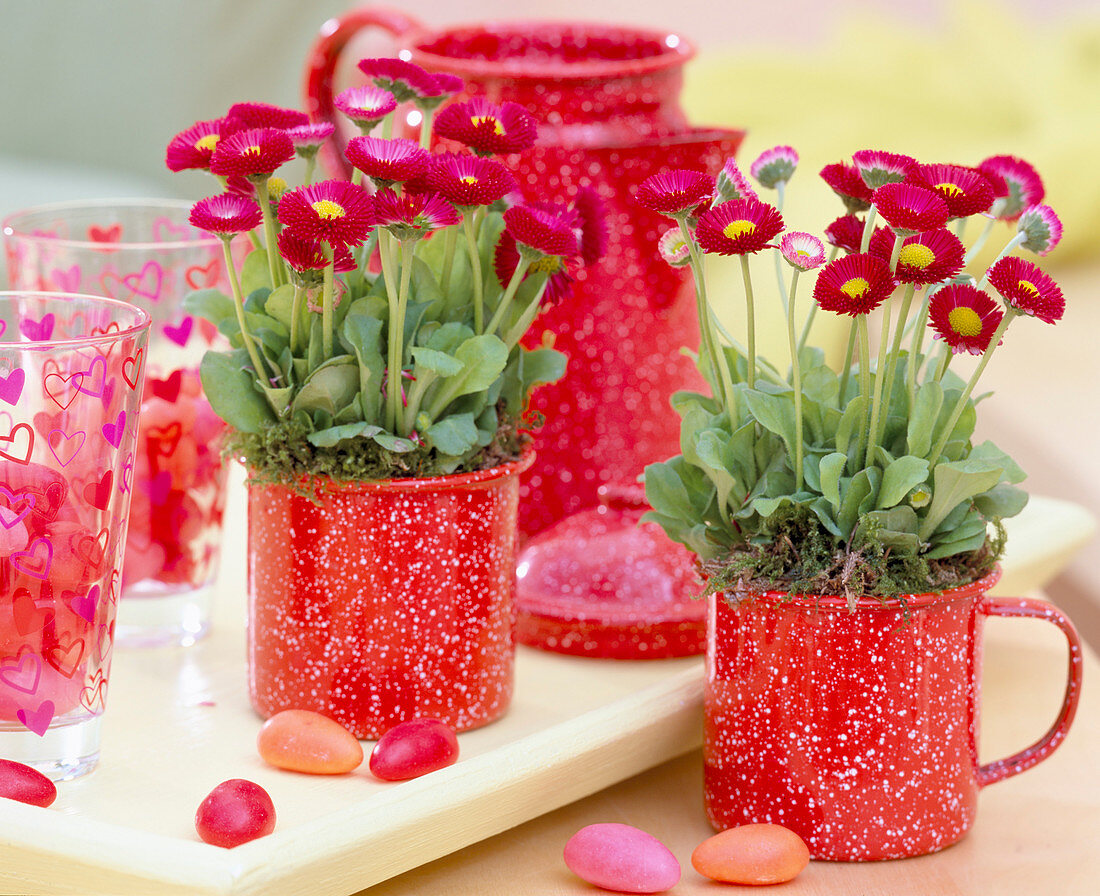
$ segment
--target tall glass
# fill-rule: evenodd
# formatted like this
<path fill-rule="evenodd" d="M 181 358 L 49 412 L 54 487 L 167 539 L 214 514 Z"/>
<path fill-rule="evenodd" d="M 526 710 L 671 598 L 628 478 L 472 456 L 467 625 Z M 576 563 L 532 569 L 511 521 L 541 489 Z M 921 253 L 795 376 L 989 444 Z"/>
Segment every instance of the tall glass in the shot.
<path fill-rule="evenodd" d="M 217 334 L 207 323 L 183 313 L 182 300 L 190 290 L 211 287 L 226 289 L 220 241 L 188 224 L 189 204 L 167 200 L 102 201 L 45 205 L 14 214 L 3 223 L 10 281 L 13 288 L 81 291 L 113 297 L 142 307 L 152 318 L 146 385 L 142 397 L 142 425 L 136 451 L 123 462 L 134 483 L 117 639 L 124 645 L 191 644 L 209 629 L 213 582 L 217 575 L 225 494 L 225 468 L 220 455 L 223 425 L 203 396 L 197 370 L 202 354 Z"/>
<path fill-rule="evenodd" d="M 128 517 L 134 485 L 132 459 L 136 445 L 150 318 L 138 307 L 101 297 L 20 291 L 0 293 L 0 756 L 30 764 L 58 781 L 88 772 L 98 760 L 100 725 L 106 693 Z"/>

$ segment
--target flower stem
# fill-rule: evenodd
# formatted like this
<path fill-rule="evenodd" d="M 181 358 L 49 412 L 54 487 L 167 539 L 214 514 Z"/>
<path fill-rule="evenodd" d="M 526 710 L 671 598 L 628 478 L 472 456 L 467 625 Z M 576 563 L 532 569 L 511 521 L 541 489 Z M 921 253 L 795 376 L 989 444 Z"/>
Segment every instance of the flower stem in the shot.
<path fill-rule="evenodd" d="M 440 291 L 445 300 L 449 289 L 452 274 L 455 251 L 457 243 L 459 228 L 455 226 L 446 227 L 446 232 L 444 236 L 444 256 L 441 271 Z"/>
<path fill-rule="evenodd" d="M 323 276 L 322 307 L 322 338 L 323 356 L 326 361 L 333 356 L 334 344 L 334 322 L 333 318 L 334 306 L 334 251 L 332 245 L 326 241 L 321 241 L 321 247 L 327 261 Z"/>
<path fill-rule="evenodd" d="M 472 293 L 474 308 L 474 315 L 475 331 L 478 335 L 484 333 L 484 315 L 483 276 L 473 221 L 469 216 L 465 216 L 462 221 L 463 230 L 466 237 L 467 248 L 473 278 Z"/>
<path fill-rule="evenodd" d="M 846 402 L 846 395 L 847 387 L 850 376 L 857 336 L 857 319 L 853 317 L 850 326 L 849 333 L 838 393 L 838 408 L 843 408 Z"/>
<path fill-rule="evenodd" d="M 950 417 L 934 447 L 928 461 L 930 471 L 934 468 L 964 410 L 977 382 L 988 363 L 1010 322 L 1018 314 L 1009 306 L 1005 311 L 1003 318 L 992 336 L 988 345 L 964 390 L 957 401 Z"/>
<path fill-rule="evenodd" d="M 792 383 L 794 391 L 795 447 L 794 469 L 796 482 L 795 492 L 801 491 L 803 481 L 803 435 L 801 374 L 795 328 L 794 314 L 799 270 L 795 268 L 792 274 L 789 299 L 787 306 L 788 340 L 791 354 L 792 374 Z"/>
<path fill-rule="evenodd" d="M 784 314 L 788 315 L 788 296 L 783 277 L 783 262 L 779 252 L 774 252 L 773 255 L 775 272 L 778 288 L 778 293 L 780 297 L 783 308 Z M 785 196 L 785 188 L 786 182 L 781 180 L 776 184 L 777 198 L 775 207 L 777 211 L 782 212 Z"/>
<path fill-rule="evenodd" d="M 532 262 L 522 254 L 520 254 L 515 270 L 501 298 L 494 315 L 485 329 L 486 333 L 493 334 L 501 324 L 505 314 L 515 295 L 517 290 Z"/>
<path fill-rule="evenodd" d="M 294 288 L 294 295 L 292 303 L 290 338 L 290 347 L 292 355 L 296 354 L 299 350 L 300 334 L 300 321 L 304 299 L 304 289 L 300 284 L 296 284 Z"/>
<path fill-rule="evenodd" d="M 740 259 L 746 298 L 747 344 L 748 359 L 747 368 L 747 384 L 750 389 L 755 388 L 755 372 L 756 364 L 754 298 L 747 255 L 741 255 Z"/>
<path fill-rule="evenodd" d="M 285 282 L 282 276 L 276 261 L 278 257 L 276 235 L 273 216 L 270 204 L 267 183 L 266 179 L 256 183 L 255 188 L 262 215 L 269 271 L 273 291 Z"/>
<path fill-rule="evenodd" d="M 884 304 L 878 357 L 874 378 L 874 387 L 871 405 L 871 411 L 864 466 L 871 466 L 873 459 L 873 453 L 878 441 L 878 431 L 879 417 L 884 413 L 882 408 L 883 400 L 882 392 L 885 370 L 887 363 L 887 347 L 889 343 L 891 304 L 888 299 Z"/>
<path fill-rule="evenodd" d="M 303 180 L 305 186 L 311 185 L 316 165 L 316 153 L 308 157 L 306 164 Z"/>
<path fill-rule="evenodd" d="M 422 120 L 419 138 L 419 143 L 420 147 L 426 150 L 430 149 L 430 145 L 432 132 L 432 123 L 435 112 L 434 108 L 422 109 Z"/>
<path fill-rule="evenodd" d="M 856 320 L 860 346 L 860 393 L 864 401 L 864 421 L 860 429 L 860 437 L 857 449 L 857 457 L 863 456 L 869 440 L 869 428 L 866 415 L 871 403 L 870 347 L 868 330 L 867 315 L 863 314 L 857 316 Z"/>
<path fill-rule="evenodd" d="M 914 327 L 907 373 L 909 401 L 908 405 L 910 413 L 915 404 L 919 369 L 922 363 L 921 352 L 929 311 L 929 306 L 931 295 L 930 289 L 924 300 L 921 312 Z"/>
<path fill-rule="evenodd" d="M 992 232 L 997 219 L 991 217 L 987 222 L 981 233 L 975 242 L 966 253 L 964 257 L 964 267 L 969 264 L 978 253 L 984 246 Z"/>
<path fill-rule="evenodd" d="M 949 346 L 945 343 L 941 348 L 941 355 L 934 378 L 936 382 L 941 382 L 946 372 L 953 354 Z"/>
<path fill-rule="evenodd" d="M 253 338 L 247 327 L 244 308 L 244 300 L 238 277 L 233 262 L 229 245 L 230 238 L 222 238 L 225 262 L 234 299 L 234 306 L 244 345 L 247 351 L 253 366 L 255 375 L 262 386 L 268 386 L 270 382 L 268 375 L 268 369 L 264 363 Z M 268 401 L 277 414 L 277 410 L 268 396 Z M 267 397 L 267 388 L 263 392 Z"/>
<path fill-rule="evenodd" d="M 860 253 L 866 253 L 869 247 L 869 243 L 874 231 L 874 223 L 877 216 L 877 208 L 872 204 L 865 220 L 861 240 Z"/>
<path fill-rule="evenodd" d="M 1005 246 L 986 270 L 986 271 L 978 285 L 978 289 L 983 289 L 988 279 L 990 271 L 998 262 L 1014 250 L 1019 245 L 1026 240 L 1027 236 L 1026 232 L 1018 232 Z"/>
<path fill-rule="evenodd" d="M 400 308 L 398 294 L 394 282 L 397 276 L 396 241 L 391 235 L 380 230 L 379 235 L 380 258 L 382 264 L 389 309 L 389 320 L 387 330 L 387 388 L 385 412 L 386 427 L 393 433 L 397 432 L 398 409 L 400 405 L 400 387 L 399 346 L 403 336 L 403 322 L 400 318 Z"/>
<path fill-rule="evenodd" d="M 874 434 L 876 441 L 881 442 L 885 433 L 896 375 L 897 363 L 904 331 L 915 290 L 915 284 L 908 284 L 903 294 L 902 303 L 895 329 L 893 340 L 888 357 L 886 373 L 883 387 L 884 399 L 884 407 L 880 417 L 878 432 Z M 884 342 L 886 334 L 885 330 L 883 334 Z"/>
<path fill-rule="evenodd" d="M 808 313 L 798 341 L 798 351 L 801 352 L 807 342 L 818 308 L 817 302 L 813 302 Z M 831 248 L 826 264 L 830 263 L 834 261 L 839 251 L 839 247 L 835 246 Z"/>

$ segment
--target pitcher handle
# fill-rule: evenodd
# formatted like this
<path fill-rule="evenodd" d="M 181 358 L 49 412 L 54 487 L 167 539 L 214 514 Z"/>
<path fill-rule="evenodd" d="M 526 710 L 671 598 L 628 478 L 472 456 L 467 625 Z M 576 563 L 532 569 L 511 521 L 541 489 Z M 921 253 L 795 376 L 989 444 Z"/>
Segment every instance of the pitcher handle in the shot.
<path fill-rule="evenodd" d="M 1059 609 L 1044 601 L 1025 598 L 997 597 L 984 597 L 977 609 L 986 616 L 1022 617 L 1042 619 L 1056 625 L 1066 637 L 1069 649 L 1067 680 L 1062 706 L 1054 723 L 1045 735 L 1033 744 L 1008 757 L 980 766 L 977 772 L 978 785 L 983 787 L 1011 777 L 1032 767 L 1048 757 L 1063 741 L 1075 716 L 1079 700 L 1083 665 L 1080 639 L 1073 624 Z"/>
<path fill-rule="evenodd" d="M 323 24 L 307 58 L 305 87 L 305 107 L 314 121 L 332 121 L 335 116 L 333 80 L 339 58 L 351 38 L 366 28 L 379 28 L 390 33 L 397 39 L 424 26 L 417 20 L 394 8 L 368 6 L 353 10 L 338 18 L 331 19 Z"/>

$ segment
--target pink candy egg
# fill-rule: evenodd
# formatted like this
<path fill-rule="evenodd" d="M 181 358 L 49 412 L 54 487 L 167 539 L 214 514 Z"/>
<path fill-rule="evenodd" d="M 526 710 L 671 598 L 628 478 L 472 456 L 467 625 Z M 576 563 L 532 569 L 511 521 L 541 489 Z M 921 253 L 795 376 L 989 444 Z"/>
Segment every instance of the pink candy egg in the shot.
<path fill-rule="evenodd" d="M 40 772 L 29 766 L 9 759 L 0 759 L 0 797 L 14 800 L 39 807 L 48 807 L 56 800 L 57 790 L 53 782 Z"/>
<path fill-rule="evenodd" d="M 681 867 L 674 855 L 660 840 L 637 828 L 621 823 L 598 823 L 582 828 L 568 841 L 564 849 L 564 859 L 568 868 L 588 883 L 612 891 L 637 894 L 653 894 L 663 892 L 678 884 L 681 874 Z"/>

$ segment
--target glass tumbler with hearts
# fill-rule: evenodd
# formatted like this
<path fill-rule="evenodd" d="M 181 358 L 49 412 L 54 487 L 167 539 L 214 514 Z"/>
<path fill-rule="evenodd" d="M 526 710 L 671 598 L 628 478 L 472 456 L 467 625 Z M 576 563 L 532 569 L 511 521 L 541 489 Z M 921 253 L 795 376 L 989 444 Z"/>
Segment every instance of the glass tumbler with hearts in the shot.
<path fill-rule="evenodd" d="M 188 224 L 189 203 L 169 200 L 102 200 L 38 206 L 7 217 L 3 229 L 11 288 L 65 290 L 106 296 L 136 305 L 150 314 L 152 321 L 137 448 L 125 456 L 118 475 L 131 496 L 129 532 L 116 640 L 127 647 L 193 643 L 208 632 L 220 551 L 225 495 L 225 468 L 221 456 L 222 421 L 214 414 L 202 393 L 198 370 L 204 350 L 219 337 L 207 323 L 184 313 L 183 297 L 193 290 L 214 287 L 225 289 L 221 242 Z M 64 413 L 75 397 L 127 386 L 124 379 L 108 382 L 99 363 L 70 380 L 54 380 L 47 398 L 55 414 Z"/>
<path fill-rule="evenodd" d="M 130 304 L 95 296 L 20 291 L 0 293 L 0 756 L 29 764 L 58 781 L 90 771 L 98 759 L 100 718 L 104 710 L 132 489 L 124 474 L 126 459 L 135 451 L 150 320 L 148 313 Z"/>

